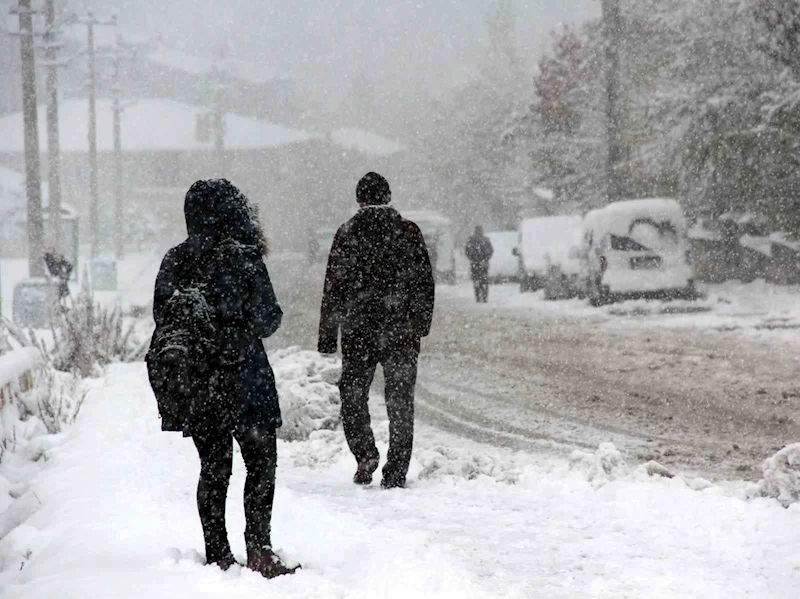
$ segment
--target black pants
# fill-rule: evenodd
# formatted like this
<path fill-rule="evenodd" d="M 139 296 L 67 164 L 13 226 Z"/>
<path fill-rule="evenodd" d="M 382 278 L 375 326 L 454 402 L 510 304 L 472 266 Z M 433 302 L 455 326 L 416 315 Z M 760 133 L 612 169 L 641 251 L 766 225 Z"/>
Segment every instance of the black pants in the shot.
<path fill-rule="evenodd" d="M 343 339 L 343 360 L 340 387 L 343 428 L 349 447 L 357 462 L 370 457 L 379 457 L 370 423 L 368 404 L 369 391 L 378 363 L 383 366 L 385 381 L 385 398 L 389 422 L 390 441 L 387 461 L 383 469 L 383 478 L 390 482 L 404 484 L 412 454 L 414 423 L 414 391 L 416 380 L 419 349 L 419 338 L 382 348 L 370 343 Z"/>
<path fill-rule="evenodd" d="M 207 562 L 214 562 L 231 553 L 225 522 L 225 511 L 227 492 L 232 469 L 233 446 L 232 435 L 239 444 L 247 472 L 244 490 L 244 508 L 246 521 L 245 540 L 248 556 L 257 555 L 262 551 L 271 547 L 271 518 L 274 494 L 277 457 L 276 434 L 274 429 L 263 430 L 255 428 L 245 432 L 232 434 L 226 431 L 206 432 L 192 436 L 201 461 L 200 476 L 197 491 L 197 503 L 205 541 Z"/>
<path fill-rule="evenodd" d="M 488 277 L 488 266 L 484 267 L 477 267 L 473 266 L 471 269 L 471 276 L 475 294 L 476 302 L 481 303 L 486 303 L 488 299 L 489 284 Z"/>

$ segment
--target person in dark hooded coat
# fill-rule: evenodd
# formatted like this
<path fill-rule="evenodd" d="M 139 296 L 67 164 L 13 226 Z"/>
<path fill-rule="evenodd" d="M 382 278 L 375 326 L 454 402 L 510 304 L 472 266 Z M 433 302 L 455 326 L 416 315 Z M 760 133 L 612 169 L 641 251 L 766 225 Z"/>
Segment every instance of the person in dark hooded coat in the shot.
<path fill-rule="evenodd" d="M 188 401 L 182 397 L 168 398 L 185 404 L 185 408 L 162 416 L 162 429 L 182 432 L 194 440 L 200 459 L 200 476 L 197 491 L 197 502 L 204 535 L 207 563 L 214 563 L 226 569 L 235 563 L 228 539 L 225 522 L 225 505 L 229 480 L 232 470 L 232 438 L 239 443 L 247 471 L 244 494 L 247 565 L 267 577 L 294 572 L 282 564 L 272 550 L 271 519 L 277 459 L 276 430 L 282 423 L 274 376 L 262 342 L 279 328 L 282 316 L 264 260 L 268 246 L 249 200 L 226 179 L 198 180 L 186 193 L 184 208 L 188 238 L 166 253 L 156 280 L 153 309 L 157 332 L 170 326 L 170 298 L 190 287 L 198 287 L 208 307 L 213 325 L 213 339 L 204 339 L 212 349 L 208 357 L 186 367 L 187 377 L 201 380 L 199 388 Z M 190 335 L 209 335 L 200 331 L 189 331 Z M 161 381 L 152 379 L 154 390 Z"/>
<path fill-rule="evenodd" d="M 386 383 L 385 395 L 390 431 L 389 450 L 381 484 L 385 488 L 401 487 L 405 485 L 413 445 L 414 395 L 420 339 L 429 333 L 434 305 L 434 281 L 427 249 L 419 227 L 388 206 L 391 196 L 388 182 L 377 173 L 368 173 L 358 182 L 356 194 L 361 209 L 336 232 L 330 252 L 321 307 L 318 348 L 321 353 L 335 353 L 340 329 L 343 360 L 340 387 L 343 428 L 349 446 L 357 462 L 357 469 L 353 479 L 356 484 L 369 484 L 378 465 L 379 457 L 370 423 L 368 393 L 378 363 L 382 364 Z"/>
<path fill-rule="evenodd" d="M 482 225 L 475 226 L 474 234 L 469 238 L 465 247 L 465 255 L 470 262 L 471 277 L 473 284 L 476 302 L 485 304 L 488 300 L 489 282 L 489 263 L 494 251 L 490 240 L 484 233 Z"/>

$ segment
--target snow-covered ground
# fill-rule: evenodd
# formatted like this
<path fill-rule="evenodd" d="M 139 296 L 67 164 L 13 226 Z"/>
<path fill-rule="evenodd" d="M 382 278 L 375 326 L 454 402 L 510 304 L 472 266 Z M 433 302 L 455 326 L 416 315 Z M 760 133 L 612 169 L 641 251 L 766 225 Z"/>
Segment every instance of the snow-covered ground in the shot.
<path fill-rule="evenodd" d="M 746 284 L 733 281 L 722 284 L 701 286 L 706 298 L 695 301 L 663 301 L 631 300 L 597 308 L 591 307 L 587 300 L 545 301 L 542 292 L 520 293 L 518 285 L 509 284 L 492 286 L 490 290 L 489 303 L 485 305 L 474 305 L 474 309 L 488 311 L 499 309 L 572 320 L 592 320 L 603 326 L 630 328 L 662 327 L 680 329 L 688 328 L 723 333 L 734 333 L 765 341 L 780 340 L 796 344 L 800 343 L 800 287 L 771 285 L 761 280 Z M 437 288 L 437 294 L 474 304 L 473 293 L 470 283 L 462 283 L 454 287 L 441 286 Z"/>
<path fill-rule="evenodd" d="M 775 499 L 745 499 L 753 485 L 730 483 L 723 488 L 702 481 L 648 476 L 643 467 L 630 468 L 612 447 L 573 456 L 572 464 L 555 458 L 488 448 L 420 426 L 407 490 L 354 487 L 350 481 L 354 465 L 340 430 L 319 430 L 303 441 L 279 442 L 279 468 L 273 528 L 275 544 L 286 557 L 302 562 L 304 568 L 294 576 L 268 581 L 243 568 L 224 572 L 202 564 L 202 538 L 194 499 L 198 462 L 191 440 L 161 432 L 143 364 L 111 366 L 105 377 L 87 383 L 89 391 L 77 422 L 64 434 L 44 436 L 34 427 L 21 432 L 16 453 L 2 460 L 0 499 L 6 524 L 11 513 L 17 526 L 0 540 L 0 593 L 5 597 L 68 598 L 103 597 L 437 597 L 721 597 L 794 598 L 800 585 L 800 505 L 784 509 Z M 321 402 L 331 398 L 319 392 L 333 365 L 306 352 L 284 350 L 272 356 L 282 390 L 310 388 Z M 242 494 L 244 468 L 238 453 L 228 502 L 229 530 L 235 554 L 244 558 Z M 380 397 L 374 397 L 375 428 L 383 456 L 388 434 Z"/>

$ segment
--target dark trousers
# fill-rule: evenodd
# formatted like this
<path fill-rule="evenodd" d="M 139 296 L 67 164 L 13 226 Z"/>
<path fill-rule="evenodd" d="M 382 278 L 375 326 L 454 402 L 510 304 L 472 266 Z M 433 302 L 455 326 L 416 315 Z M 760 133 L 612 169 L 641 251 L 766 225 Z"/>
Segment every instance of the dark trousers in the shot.
<path fill-rule="evenodd" d="M 473 265 L 471 269 L 471 276 L 475 294 L 476 302 L 481 303 L 486 303 L 488 300 L 489 285 L 488 276 L 488 266 L 477 266 Z"/>
<path fill-rule="evenodd" d="M 383 469 L 383 478 L 390 482 L 404 484 L 410 462 L 413 443 L 414 417 L 414 391 L 416 380 L 419 349 L 419 338 L 381 348 L 376 344 L 343 339 L 343 352 L 342 373 L 340 382 L 341 408 L 344 433 L 351 451 L 358 462 L 371 457 L 379 457 L 370 423 L 368 404 L 369 390 L 378 364 L 382 364 L 385 381 L 385 398 L 389 422 L 390 441 L 387 461 Z"/>
<path fill-rule="evenodd" d="M 231 433 L 227 431 L 206 432 L 192 436 L 200 458 L 201 466 L 197 494 L 197 504 L 205 541 L 207 562 L 214 562 L 231 553 L 225 522 L 225 508 L 229 480 L 232 473 L 232 460 L 233 454 L 232 435 L 239 444 L 247 472 L 244 490 L 244 508 L 246 521 L 245 540 L 248 556 L 256 555 L 271 547 L 271 518 L 274 494 L 277 457 L 276 434 L 274 429 L 263 430 L 255 428 L 244 432 Z"/>

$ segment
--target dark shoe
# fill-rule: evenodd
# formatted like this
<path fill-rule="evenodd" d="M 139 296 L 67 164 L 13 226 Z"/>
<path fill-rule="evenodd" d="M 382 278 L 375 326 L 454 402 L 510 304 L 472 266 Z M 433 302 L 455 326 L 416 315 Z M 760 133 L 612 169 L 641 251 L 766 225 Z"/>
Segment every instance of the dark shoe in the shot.
<path fill-rule="evenodd" d="M 353 483 L 360 485 L 369 485 L 372 481 L 373 473 L 377 470 L 379 463 L 379 458 L 375 457 L 369 457 L 360 461 L 358 465 L 357 470 L 353 477 Z"/>
<path fill-rule="evenodd" d="M 384 476 L 381 482 L 381 488 L 386 489 L 401 488 L 405 488 L 405 477 L 393 476 Z"/>
<path fill-rule="evenodd" d="M 248 556 L 247 567 L 252 570 L 259 573 L 267 579 L 271 579 L 282 575 L 293 574 L 299 569 L 301 569 L 300 565 L 290 568 L 281 561 L 280 557 L 271 550 L 267 549 L 258 554 Z"/>
<path fill-rule="evenodd" d="M 226 571 L 234 565 L 238 564 L 235 558 L 232 554 L 228 554 L 218 559 L 211 560 L 207 560 L 207 565 L 214 565 L 218 566 L 221 570 Z"/>

